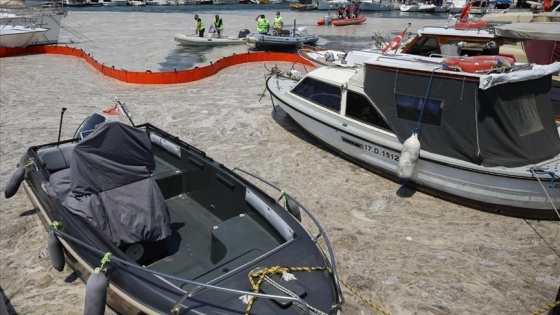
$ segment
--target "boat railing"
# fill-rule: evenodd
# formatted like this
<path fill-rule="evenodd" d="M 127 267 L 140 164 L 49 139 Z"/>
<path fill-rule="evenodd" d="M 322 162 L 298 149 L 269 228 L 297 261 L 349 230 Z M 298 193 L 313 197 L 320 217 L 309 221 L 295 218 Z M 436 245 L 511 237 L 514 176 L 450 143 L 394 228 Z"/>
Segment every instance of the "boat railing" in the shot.
<path fill-rule="evenodd" d="M 193 287 L 188 291 L 175 303 L 171 309 L 171 314 L 180 314 L 180 305 L 193 294 L 197 289 L 204 288 L 235 294 L 262 298 L 267 299 L 290 301 L 299 305 L 303 310 L 305 314 L 309 314 L 309 306 L 300 297 L 286 296 L 282 296 L 252 292 L 228 288 L 195 281 L 178 277 L 161 272 L 136 264 L 131 264 L 131 262 L 114 256 L 111 256 L 110 260 L 122 264 L 122 268 L 130 268 L 135 269 L 152 274 L 152 275 L 172 280 L 179 281 L 192 285 Z M 75 238 L 53 227 L 50 228 L 56 235 L 81 246 L 103 257 L 106 253 Z"/>
<path fill-rule="evenodd" d="M 317 219 L 313 215 L 309 210 L 293 197 L 280 188 L 275 185 L 256 175 L 239 168 L 235 168 L 232 170 L 241 172 L 258 180 L 268 185 L 279 192 L 280 192 L 287 198 L 288 198 L 297 204 L 307 215 L 313 222 L 317 228 L 320 233 L 314 237 L 313 240 L 317 245 L 318 238 L 323 238 L 323 240 L 327 249 L 329 257 L 328 262 L 330 265 L 333 281 L 338 295 L 340 299 L 340 305 L 343 301 L 343 297 L 339 280 L 335 261 L 334 252 L 331 245 L 327 235 Z M 321 249 L 321 245 L 317 247 Z"/>

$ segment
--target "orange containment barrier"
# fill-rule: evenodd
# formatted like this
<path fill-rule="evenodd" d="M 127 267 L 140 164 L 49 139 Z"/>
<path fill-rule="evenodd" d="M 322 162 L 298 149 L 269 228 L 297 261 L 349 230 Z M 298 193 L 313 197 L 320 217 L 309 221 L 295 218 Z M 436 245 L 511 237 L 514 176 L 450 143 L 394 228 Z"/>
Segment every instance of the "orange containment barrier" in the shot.
<path fill-rule="evenodd" d="M 101 73 L 107 76 L 124 82 L 136 84 L 174 84 L 192 82 L 211 76 L 223 69 L 230 66 L 252 62 L 275 61 L 295 62 L 303 64 L 307 66 L 314 67 L 314 65 L 297 54 L 278 52 L 256 52 L 237 54 L 228 57 L 224 57 L 207 66 L 186 70 L 163 72 L 137 72 L 117 69 L 113 66 L 107 66 L 96 61 L 91 55 L 80 49 L 64 46 L 48 46 L 30 46 L 22 48 L 12 48 L 0 47 L 0 58 L 7 57 L 30 54 L 55 54 L 72 56 L 82 58 Z"/>

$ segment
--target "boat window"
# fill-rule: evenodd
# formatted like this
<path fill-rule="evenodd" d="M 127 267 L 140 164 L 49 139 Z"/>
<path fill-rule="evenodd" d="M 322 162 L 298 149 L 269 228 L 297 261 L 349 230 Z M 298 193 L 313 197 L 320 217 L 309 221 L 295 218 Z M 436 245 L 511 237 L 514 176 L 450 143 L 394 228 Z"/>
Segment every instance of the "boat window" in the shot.
<path fill-rule="evenodd" d="M 312 78 L 304 78 L 298 85 L 292 89 L 292 93 L 296 94 L 309 100 L 321 106 L 339 113 L 340 111 L 341 90 L 340 87 L 332 85 L 319 81 Z"/>
<path fill-rule="evenodd" d="M 427 124 L 440 126 L 444 103 L 443 100 L 429 99 L 425 102 L 425 98 L 422 97 L 400 94 L 395 94 L 396 107 L 397 111 L 397 117 L 399 118 L 418 122 L 421 114 L 422 118 L 421 122 Z"/>
<path fill-rule="evenodd" d="M 390 128 L 385 121 L 365 96 L 354 92 L 349 90 L 347 93 L 346 104 L 346 116 L 358 120 L 367 124 L 387 130 L 392 132 Z"/>
<path fill-rule="evenodd" d="M 432 54 L 436 54 L 440 53 L 439 51 L 439 47 L 438 42 L 436 37 L 423 37 L 418 40 L 410 49 L 407 53 L 410 54 L 415 55 L 428 56 Z"/>

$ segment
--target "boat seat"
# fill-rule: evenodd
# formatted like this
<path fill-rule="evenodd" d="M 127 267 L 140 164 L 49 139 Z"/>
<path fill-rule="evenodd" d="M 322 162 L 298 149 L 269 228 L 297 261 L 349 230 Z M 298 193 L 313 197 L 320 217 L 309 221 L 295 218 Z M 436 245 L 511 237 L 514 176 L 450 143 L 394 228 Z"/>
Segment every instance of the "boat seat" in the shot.
<path fill-rule="evenodd" d="M 70 167 L 70 163 L 74 148 L 76 144 L 69 144 L 65 145 L 41 148 L 37 151 L 39 157 L 44 164 L 46 169 L 53 173 Z"/>

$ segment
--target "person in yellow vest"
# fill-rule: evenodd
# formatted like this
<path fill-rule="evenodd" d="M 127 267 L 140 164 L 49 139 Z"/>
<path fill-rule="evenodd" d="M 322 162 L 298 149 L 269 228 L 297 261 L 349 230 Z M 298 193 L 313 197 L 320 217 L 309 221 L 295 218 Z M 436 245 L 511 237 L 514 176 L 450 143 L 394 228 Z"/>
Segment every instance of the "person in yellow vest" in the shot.
<path fill-rule="evenodd" d="M 267 34 L 269 30 L 270 24 L 268 20 L 266 19 L 264 14 L 260 14 L 262 15 L 258 15 L 255 19 L 258 23 L 257 28 L 257 32 L 260 34 Z"/>
<path fill-rule="evenodd" d="M 273 27 L 274 31 L 275 31 L 280 35 L 282 31 L 283 25 L 283 21 L 279 11 L 277 11 L 276 14 L 276 16 L 274 20 Z"/>
<path fill-rule="evenodd" d="M 223 23 L 222 18 L 219 17 L 219 15 L 215 15 L 214 26 L 216 30 L 217 33 L 217 37 L 220 38 L 222 37 L 223 30 L 224 26 Z"/>
<path fill-rule="evenodd" d="M 204 37 L 205 27 L 201 20 L 197 14 L 195 14 L 194 18 L 196 22 L 196 29 L 195 34 L 198 34 L 200 38 L 201 37 Z"/>

